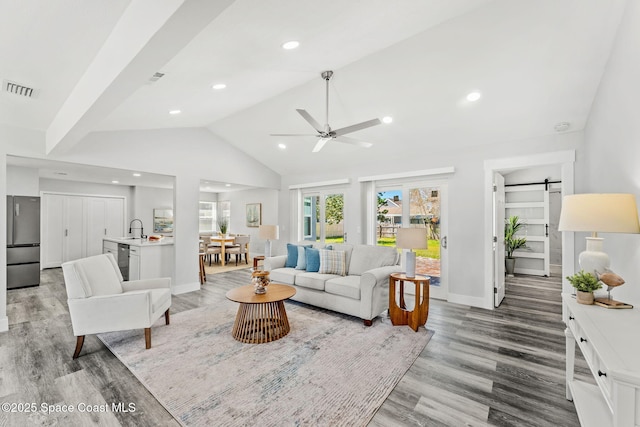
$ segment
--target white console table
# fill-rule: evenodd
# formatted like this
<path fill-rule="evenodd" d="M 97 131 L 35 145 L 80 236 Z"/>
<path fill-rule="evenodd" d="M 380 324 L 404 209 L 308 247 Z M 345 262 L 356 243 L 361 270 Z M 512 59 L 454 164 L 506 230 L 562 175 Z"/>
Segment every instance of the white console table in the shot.
<path fill-rule="evenodd" d="M 566 325 L 566 398 L 574 402 L 581 426 L 604 426 L 627 427 L 640 426 L 640 306 L 633 302 L 634 309 L 608 309 L 600 306 L 578 304 L 571 294 L 563 293 L 564 315 Z M 595 379 L 598 386 L 574 379 L 575 346 L 576 341 Z"/>

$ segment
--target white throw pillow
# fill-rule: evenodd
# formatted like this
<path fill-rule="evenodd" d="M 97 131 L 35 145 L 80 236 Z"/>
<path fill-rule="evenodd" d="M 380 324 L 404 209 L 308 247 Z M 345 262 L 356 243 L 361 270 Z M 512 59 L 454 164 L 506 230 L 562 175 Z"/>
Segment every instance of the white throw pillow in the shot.
<path fill-rule="evenodd" d="M 306 259 L 305 250 L 306 248 L 302 246 L 298 246 L 297 248 L 298 250 L 298 254 L 297 263 L 295 267 L 295 269 L 300 270 L 306 270 Z"/>

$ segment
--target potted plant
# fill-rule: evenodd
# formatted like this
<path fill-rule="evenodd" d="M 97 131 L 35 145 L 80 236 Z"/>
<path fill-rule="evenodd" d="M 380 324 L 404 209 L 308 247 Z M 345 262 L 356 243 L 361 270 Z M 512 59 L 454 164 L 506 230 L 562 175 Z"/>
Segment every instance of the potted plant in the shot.
<path fill-rule="evenodd" d="M 520 220 L 518 216 L 512 216 L 505 222 L 505 249 L 506 253 L 505 266 L 507 275 L 513 276 L 515 265 L 515 259 L 513 256 L 514 251 L 520 248 L 526 248 L 526 237 L 516 237 L 516 235 L 520 229 L 524 226 L 524 223 Z"/>
<path fill-rule="evenodd" d="M 602 286 L 599 280 L 591 273 L 581 270 L 581 271 L 571 276 L 567 276 L 566 278 L 576 290 L 577 298 L 578 303 L 590 305 L 594 303 L 594 298 L 593 291 L 600 289 Z"/>
<path fill-rule="evenodd" d="M 225 218 L 222 219 L 218 221 L 218 225 L 220 232 L 220 234 L 224 236 L 227 234 L 228 226 L 228 220 Z"/>

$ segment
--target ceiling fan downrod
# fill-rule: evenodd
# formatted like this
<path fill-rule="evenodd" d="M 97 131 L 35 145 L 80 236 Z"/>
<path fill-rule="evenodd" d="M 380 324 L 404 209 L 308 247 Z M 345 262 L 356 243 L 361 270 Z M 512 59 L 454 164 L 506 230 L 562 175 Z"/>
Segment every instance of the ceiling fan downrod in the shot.
<path fill-rule="evenodd" d="M 333 75 L 333 71 L 329 70 L 328 70 L 321 73 L 321 77 L 326 81 L 326 99 L 325 118 L 326 116 L 325 125 L 325 132 L 328 133 L 332 130 L 331 129 L 329 125 L 329 81 Z"/>

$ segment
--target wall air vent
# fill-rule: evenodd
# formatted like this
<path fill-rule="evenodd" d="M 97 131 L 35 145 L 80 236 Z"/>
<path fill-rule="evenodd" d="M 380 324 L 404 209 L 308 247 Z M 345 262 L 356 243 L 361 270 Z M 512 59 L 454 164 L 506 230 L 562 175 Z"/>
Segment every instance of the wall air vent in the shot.
<path fill-rule="evenodd" d="M 30 87 L 25 86 L 18 83 L 7 80 L 3 80 L 2 90 L 6 92 L 25 97 L 30 98 L 35 98 L 36 94 L 36 90 Z"/>

